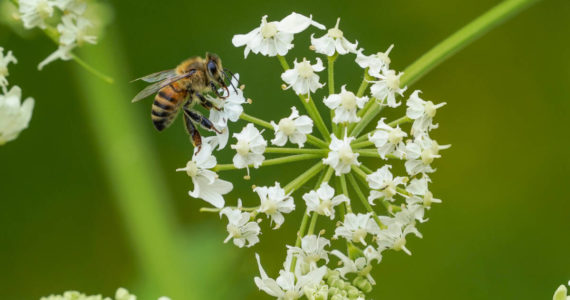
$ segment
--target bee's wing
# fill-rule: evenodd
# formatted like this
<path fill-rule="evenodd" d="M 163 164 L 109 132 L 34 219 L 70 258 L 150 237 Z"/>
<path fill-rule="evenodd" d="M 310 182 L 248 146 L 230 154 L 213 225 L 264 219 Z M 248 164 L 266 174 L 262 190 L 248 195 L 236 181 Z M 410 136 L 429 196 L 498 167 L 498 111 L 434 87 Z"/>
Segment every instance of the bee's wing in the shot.
<path fill-rule="evenodd" d="M 173 77 L 177 75 L 175 69 L 169 69 L 171 70 L 166 70 L 150 74 L 143 77 L 138 78 L 131 81 L 132 82 L 139 80 L 140 80 L 151 83 L 154 82 L 165 80 L 165 79 Z"/>
<path fill-rule="evenodd" d="M 138 93 L 132 100 L 132 102 L 135 102 L 147 97 L 150 95 L 155 93 L 164 87 L 173 83 L 181 79 L 186 78 L 192 75 L 197 71 L 195 70 L 191 70 L 190 72 L 178 75 L 176 75 L 173 77 L 167 78 L 159 82 L 154 83 L 148 86 Z"/>

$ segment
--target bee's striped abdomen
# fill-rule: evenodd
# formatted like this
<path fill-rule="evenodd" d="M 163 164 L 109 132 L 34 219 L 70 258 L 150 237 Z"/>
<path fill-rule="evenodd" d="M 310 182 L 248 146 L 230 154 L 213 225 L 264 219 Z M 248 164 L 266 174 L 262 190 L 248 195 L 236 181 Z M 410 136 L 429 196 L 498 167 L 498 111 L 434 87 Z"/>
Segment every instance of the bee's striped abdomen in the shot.
<path fill-rule="evenodd" d="M 177 114 L 178 110 L 183 103 L 186 97 L 187 92 L 184 90 L 177 92 L 173 87 L 169 85 L 161 89 L 155 97 L 152 107 L 151 116 L 154 125 L 157 130 L 161 131 L 169 126 L 173 121 Z"/>

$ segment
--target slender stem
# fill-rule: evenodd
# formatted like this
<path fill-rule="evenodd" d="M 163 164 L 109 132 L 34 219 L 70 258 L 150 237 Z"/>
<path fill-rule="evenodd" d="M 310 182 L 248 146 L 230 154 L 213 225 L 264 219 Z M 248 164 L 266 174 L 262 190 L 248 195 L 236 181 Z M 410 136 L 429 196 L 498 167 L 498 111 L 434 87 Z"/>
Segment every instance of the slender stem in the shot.
<path fill-rule="evenodd" d="M 341 177 L 343 176 L 337 176 L 335 182 L 335 187 L 334 185 L 335 190 L 335 194 L 340 190 L 342 190 Z M 346 206 L 344 205 L 340 205 L 339 208 L 340 220 L 344 220 L 344 217 L 346 213 Z M 348 197 L 349 196 L 345 194 L 345 196 L 346 196 Z"/>
<path fill-rule="evenodd" d="M 284 70 L 289 70 L 290 68 L 290 67 L 285 58 L 285 57 L 278 55 L 277 56 L 277 57 L 281 65 Z"/>
<path fill-rule="evenodd" d="M 294 155 L 277 158 L 272 159 L 268 159 L 262 162 L 261 166 L 267 166 L 287 163 L 305 160 L 319 158 L 323 156 L 319 154 L 297 154 L 299 155 Z M 217 164 L 212 170 L 215 172 L 229 170 L 233 170 L 238 169 L 234 164 Z M 250 167 L 254 167 L 253 164 L 247 166 Z"/>
<path fill-rule="evenodd" d="M 322 180 L 321 183 L 324 182 L 329 182 L 330 178 L 331 178 L 334 171 L 335 170 L 331 167 L 328 167 L 328 168 L 325 174 L 324 175 Z"/>
<path fill-rule="evenodd" d="M 356 149 L 353 147 L 355 153 L 359 153 L 360 155 L 364 157 L 381 158 L 377 150 L 375 149 Z M 394 155 L 388 154 L 384 157 L 391 159 L 400 159 L 400 158 Z"/>
<path fill-rule="evenodd" d="M 318 218 L 318 213 L 314 212 L 313 211 L 311 218 L 311 220 L 308 231 L 307 230 L 307 235 L 311 235 L 315 233 L 314 232 Z"/>
<path fill-rule="evenodd" d="M 269 129 L 274 130 L 274 127 L 268 122 L 263 120 L 256 117 L 254 117 L 243 112 L 240 116 L 241 119 L 258 125 Z M 314 136 L 309 134 L 308 136 L 307 134 L 307 142 L 315 146 L 320 148 L 324 148 L 328 149 L 328 144 L 324 141 Z"/>
<path fill-rule="evenodd" d="M 317 163 L 293 180 L 288 184 L 284 187 L 285 192 L 287 193 L 291 193 L 297 189 L 308 181 L 319 173 L 324 167 L 322 161 L 321 161 Z"/>
<path fill-rule="evenodd" d="M 395 127 L 401 124 L 410 122 L 413 120 L 406 116 L 404 116 L 387 124 L 388 126 Z"/>
<path fill-rule="evenodd" d="M 271 147 L 267 147 L 265 152 L 268 153 L 275 153 L 296 154 L 317 154 L 322 156 L 326 156 L 330 150 L 326 149 L 313 149 L 293 148 L 289 148 Z"/>
<path fill-rule="evenodd" d="M 364 165 L 360 165 L 358 168 L 362 170 L 362 172 L 363 170 L 365 174 L 369 174 L 373 173 L 373 171 Z"/>
<path fill-rule="evenodd" d="M 350 199 L 349 193 L 348 192 L 348 188 L 346 182 L 346 177 L 347 176 L 343 175 L 341 176 L 340 177 L 340 183 L 342 190 L 343 194 L 348 198 Z M 350 203 L 346 203 L 346 207 L 347 213 L 351 213 L 352 211 L 352 209 Z"/>
<path fill-rule="evenodd" d="M 368 212 L 372 214 L 372 216 L 375 221 L 381 228 L 385 227 L 374 210 L 373 209 L 363 193 L 360 188 L 359 185 L 352 174 L 350 172 L 347 176 L 349 180 L 354 191 L 356 192 L 357 196 L 365 207 Z"/>
<path fill-rule="evenodd" d="M 419 58 L 405 69 L 404 74 L 401 78 L 401 86 L 413 84 L 429 71 L 464 47 L 495 27 L 539 0 L 507 0 L 498 4 L 441 42 Z"/>
<path fill-rule="evenodd" d="M 199 211 L 202 212 L 207 212 L 218 213 L 224 208 L 201 207 Z M 250 212 L 255 211 L 260 208 L 257 206 L 255 207 L 241 207 L 240 210 Z M 235 208 L 239 208 L 236 206 L 227 206 L 225 207 Z"/>
<path fill-rule="evenodd" d="M 114 83 L 114 79 L 111 77 L 104 74 L 85 62 L 85 61 L 80 58 L 76 55 L 72 53 L 71 54 L 72 59 L 89 72 L 100 79 L 110 84 Z"/>
<path fill-rule="evenodd" d="M 369 141 L 362 141 L 364 142 L 360 142 L 351 144 L 352 149 L 357 149 L 372 146 L 375 144 Z"/>
<path fill-rule="evenodd" d="M 334 70 L 334 63 L 336 59 L 339 55 L 335 52 L 336 53 L 332 56 L 327 57 L 328 61 L 328 69 L 327 67 L 328 74 L 328 81 L 329 95 L 331 95 L 335 94 Z M 332 126 L 332 130 L 335 135 L 339 136 L 338 128 L 337 124 L 333 122 L 335 111 L 331 109 L 330 112 L 330 118 Z"/>
<path fill-rule="evenodd" d="M 371 105 L 362 118 L 360 122 L 358 122 L 351 132 L 348 133 L 352 136 L 358 136 L 362 130 L 364 130 L 367 125 L 371 122 L 382 109 L 383 105 L 379 104 L 375 99 L 371 99 L 374 103 Z"/>
<path fill-rule="evenodd" d="M 367 175 L 366 172 L 363 171 L 363 169 L 358 167 L 359 166 L 352 165 L 351 169 L 361 178 L 366 182 Z"/>
<path fill-rule="evenodd" d="M 373 79 L 368 73 L 368 69 L 367 67 L 364 71 L 363 81 L 362 81 L 356 94 L 356 97 L 362 97 L 364 94 L 365 93 L 370 81 Z"/>

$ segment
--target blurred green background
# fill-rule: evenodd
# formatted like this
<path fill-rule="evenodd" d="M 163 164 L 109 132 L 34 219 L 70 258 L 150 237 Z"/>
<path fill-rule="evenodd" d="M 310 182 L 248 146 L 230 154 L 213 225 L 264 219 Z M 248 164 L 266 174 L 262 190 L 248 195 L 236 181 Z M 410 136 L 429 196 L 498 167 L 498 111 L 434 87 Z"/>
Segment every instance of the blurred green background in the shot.
<path fill-rule="evenodd" d="M 243 49 L 231 46 L 232 35 L 247 32 L 259 25 L 261 15 L 268 14 L 270 20 L 279 20 L 292 11 L 312 15 L 318 21 L 331 28 L 340 15 L 341 28 L 350 40 L 355 40 L 370 53 L 385 49 L 393 42 L 392 68 L 402 70 L 434 45 L 493 6 L 499 1 L 290 1 L 278 3 L 271 1 L 109 1 L 114 18 L 97 46 L 88 46 L 81 56 L 118 80 L 110 87 L 70 62 L 55 62 L 39 73 L 35 66 L 56 47 L 40 33 L 16 34 L 8 26 L 0 25 L 0 46 L 13 51 L 20 63 L 10 67 L 10 83 L 21 86 L 25 95 L 37 99 L 30 127 L 16 140 L 0 148 L 0 299 L 33 299 L 70 289 L 112 295 L 117 287 L 125 286 L 144 300 L 177 293 L 162 289 L 174 280 L 184 283 L 186 299 L 266 299 L 252 281 L 258 274 L 253 253 L 260 253 L 266 269 L 275 278 L 285 255 L 284 243 L 293 244 L 301 209 L 278 232 L 264 229 L 260 244 L 246 250 L 224 243 L 226 221 L 197 211 L 206 204 L 187 195 L 192 183 L 185 174 L 173 172 L 190 158 L 192 149 L 179 120 L 162 134 L 155 131 L 149 119 L 150 100 L 131 105 L 130 99 L 142 85 L 127 83 L 131 78 L 172 67 L 187 57 L 212 51 L 222 56 L 224 65 L 241 74 L 247 96 L 255 103 L 245 107 L 247 113 L 274 121 L 289 114 L 291 105 L 299 105 L 293 93 L 280 91 L 280 66 L 276 59 L 253 55 L 243 60 Z M 503 24 L 440 65 L 411 88 L 423 90 L 424 99 L 448 103 L 435 118 L 441 125 L 433 134 L 440 143 L 453 145 L 437 162 L 432 187 L 435 196 L 444 200 L 429 212 L 430 222 L 418 226 L 425 239 L 410 238 L 408 244 L 414 255 L 410 257 L 401 252 L 388 252 L 373 273 L 378 282 L 371 297 L 375 299 L 550 299 L 557 286 L 570 280 L 570 197 L 568 192 L 570 164 L 570 1 L 564 0 L 542 1 Z M 133 241 L 132 230 L 123 217 L 128 209 L 116 196 L 116 178 L 110 178 L 103 153 L 122 142 L 97 135 L 97 127 L 108 122 L 129 128 L 128 135 L 144 141 L 145 149 L 120 148 L 126 155 L 141 152 L 151 159 L 134 163 L 150 165 L 161 197 L 160 208 L 167 212 L 165 222 L 178 228 L 173 234 L 182 255 L 161 257 L 156 264 L 175 265 L 183 272 L 151 274 Z M 223 177 L 239 183 L 229 199 L 242 198 L 246 204 L 256 202 L 249 185 L 272 185 L 277 177 L 284 185 L 303 164 L 295 164 L 284 169 L 269 168 L 254 172 L 252 182 L 242 182 L 243 171 L 225 173 Z M 356 89 L 363 75 L 351 56 L 341 57 L 336 65 L 337 87 L 347 81 L 349 88 Z M 296 46 L 287 57 L 312 57 L 308 50 L 309 32 L 295 36 Z M 110 109 L 95 120 L 89 110 L 97 104 L 111 103 L 121 110 Z M 107 88 L 125 93 L 121 98 L 104 97 Z M 135 168 L 122 171 L 134 178 L 144 177 Z M 231 150 L 217 157 L 222 163 L 231 161 Z M 149 247 L 162 247 L 162 240 L 145 240 Z M 233 126 L 234 131 L 245 123 L 241 122 Z"/>

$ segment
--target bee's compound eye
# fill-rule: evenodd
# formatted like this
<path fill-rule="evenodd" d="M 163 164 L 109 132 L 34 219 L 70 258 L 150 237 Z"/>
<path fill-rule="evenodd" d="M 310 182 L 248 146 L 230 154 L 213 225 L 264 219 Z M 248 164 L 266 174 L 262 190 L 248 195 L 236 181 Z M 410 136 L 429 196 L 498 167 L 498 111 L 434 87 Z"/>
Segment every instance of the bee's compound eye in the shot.
<path fill-rule="evenodd" d="M 207 66 L 209 71 L 212 75 L 215 75 L 217 72 L 217 67 L 215 62 L 211 60 L 212 61 L 209 61 Z"/>

